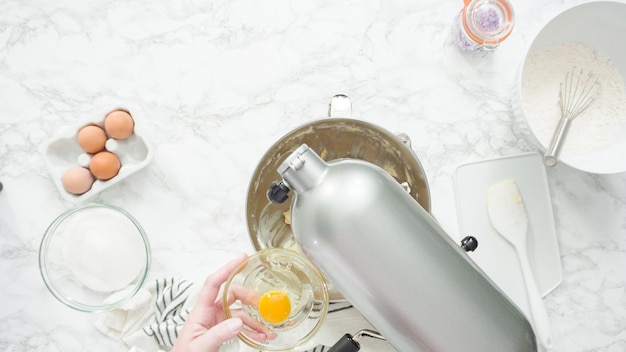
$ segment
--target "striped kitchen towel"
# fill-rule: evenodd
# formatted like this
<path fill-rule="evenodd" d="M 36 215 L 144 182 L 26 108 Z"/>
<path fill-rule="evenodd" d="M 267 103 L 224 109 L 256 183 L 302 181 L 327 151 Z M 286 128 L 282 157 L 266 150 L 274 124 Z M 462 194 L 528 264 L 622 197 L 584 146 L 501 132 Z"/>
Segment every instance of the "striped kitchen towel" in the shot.
<path fill-rule="evenodd" d="M 169 350 L 174 343 L 195 301 L 197 292 L 195 284 L 187 280 L 176 278 L 166 278 L 153 281 L 147 284 L 136 294 L 134 298 L 122 307 L 102 314 L 96 322 L 96 326 L 105 334 L 118 340 L 120 344 L 121 351 L 146 351 Z"/>
<path fill-rule="evenodd" d="M 190 311 L 190 307 L 185 304 L 189 297 L 193 283 L 185 280 L 175 279 L 163 279 L 161 280 L 156 280 L 156 287 L 155 314 L 154 321 L 149 325 L 143 328 L 145 334 L 154 338 L 160 346 L 172 347 Z"/>

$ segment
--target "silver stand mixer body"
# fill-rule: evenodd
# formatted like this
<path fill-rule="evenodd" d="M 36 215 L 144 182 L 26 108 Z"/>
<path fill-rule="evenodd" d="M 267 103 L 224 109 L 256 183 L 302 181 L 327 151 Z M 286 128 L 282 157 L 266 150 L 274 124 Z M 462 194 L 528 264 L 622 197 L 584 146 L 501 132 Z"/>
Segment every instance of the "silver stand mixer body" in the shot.
<path fill-rule="evenodd" d="M 357 159 L 345 159 L 326 162 L 306 145 L 302 145 L 283 162 L 278 170 L 286 186 L 295 192 L 291 208 L 291 225 L 294 236 L 304 252 L 349 301 L 377 328 L 398 351 L 405 352 L 441 351 L 446 352 L 471 351 L 518 352 L 537 351 L 537 342 L 530 324 L 521 312 L 450 238 L 441 227 L 398 182 L 378 166 Z"/>

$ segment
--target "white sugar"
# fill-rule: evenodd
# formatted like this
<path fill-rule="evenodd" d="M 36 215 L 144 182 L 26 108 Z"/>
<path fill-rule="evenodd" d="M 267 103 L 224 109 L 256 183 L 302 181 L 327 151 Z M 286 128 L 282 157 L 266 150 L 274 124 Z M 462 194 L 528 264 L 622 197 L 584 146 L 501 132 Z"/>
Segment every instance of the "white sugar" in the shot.
<path fill-rule="evenodd" d="M 66 229 L 66 236 L 63 250 L 64 256 L 71 271 L 82 284 L 93 290 L 101 292 L 109 292 L 121 289 L 131 284 L 144 268 L 146 257 L 145 246 L 136 228 L 126 217 L 112 210 L 104 208 L 95 208 L 84 213 L 78 214 L 69 220 Z"/>

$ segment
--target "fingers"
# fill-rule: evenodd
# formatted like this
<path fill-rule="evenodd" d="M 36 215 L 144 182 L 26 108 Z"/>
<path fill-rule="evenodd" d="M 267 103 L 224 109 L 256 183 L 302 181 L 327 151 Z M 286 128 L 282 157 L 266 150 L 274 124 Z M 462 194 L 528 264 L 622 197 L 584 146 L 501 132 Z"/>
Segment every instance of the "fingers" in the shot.
<path fill-rule="evenodd" d="M 251 339 L 259 341 L 272 340 L 278 336 L 258 320 L 246 314 L 240 309 L 230 309 L 232 316 L 239 317 L 244 323 L 245 334 Z M 258 292 L 239 285 L 234 285 L 230 287 L 227 304 L 229 306 L 239 300 L 244 305 L 258 307 L 258 303 L 262 295 Z M 221 304 L 221 302 L 217 302 L 217 304 Z"/>
<path fill-rule="evenodd" d="M 229 290 L 228 297 L 227 305 L 229 306 L 236 302 L 236 301 L 240 301 L 242 304 L 257 307 L 260 300 L 262 296 L 259 292 L 249 289 L 240 285 L 231 285 Z M 220 300 L 218 297 L 218 301 Z"/>
<path fill-rule="evenodd" d="M 197 338 L 194 342 L 194 344 L 198 351 L 218 351 L 221 345 L 225 342 L 237 336 L 237 334 L 243 329 L 243 323 L 241 319 L 237 318 L 233 318 L 221 322 L 213 327 Z"/>
<path fill-rule="evenodd" d="M 245 313 L 240 309 L 232 311 L 233 315 L 234 316 L 239 318 L 243 321 L 245 334 L 250 338 L 259 341 L 272 340 L 276 338 L 277 334 L 271 330 L 257 319 L 251 317 Z"/>
<path fill-rule="evenodd" d="M 276 333 L 270 331 L 268 334 L 264 333 L 262 333 L 249 329 L 245 326 L 244 325 L 244 329 L 242 331 L 248 338 L 259 342 L 263 342 L 272 340 L 276 338 Z"/>
<path fill-rule="evenodd" d="M 198 295 L 197 301 L 203 303 L 215 302 L 219 292 L 221 285 L 225 282 L 232 271 L 247 258 L 247 254 L 243 253 L 226 264 L 209 276 L 206 279 L 203 286 Z"/>

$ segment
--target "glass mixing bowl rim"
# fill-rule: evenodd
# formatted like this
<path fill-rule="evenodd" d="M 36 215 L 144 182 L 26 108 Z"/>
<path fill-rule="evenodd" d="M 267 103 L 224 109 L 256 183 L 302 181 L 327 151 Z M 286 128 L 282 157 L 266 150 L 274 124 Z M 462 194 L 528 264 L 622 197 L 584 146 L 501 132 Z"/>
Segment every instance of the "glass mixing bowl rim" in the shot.
<path fill-rule="evenodd" d="M 54 220 L 47 228 L 42 238 L 39 249 L 39 268 L 40 274 L 48 290 L 55 298 L 68 307 L 83 312 L 95 313 L 112 310 L 121 306 L 130 300 L 144 285 L 148 276 L 151 263 L 151 249 L 148 237 L 143 228 L 135 218 L 129 213 L 123 209 L 109 204 L 91 203 L 81 204 L 65 211 Z M 84 210 L 94 208 L 102 208 L 115 211 L 125 216 L 134 226 L 142 239 L 146 256 L 141 277 L 132 290 L 121 299 L 113 303 L 100 305 L 93 305 L 82 303 L 64 295 L 62 290 L 55 285 L 48 273 L 49 271 L 47 266 L 48 260 L 48 248 L 53 238 L 57 228 L 66 220 L 72 216 Z"/>

